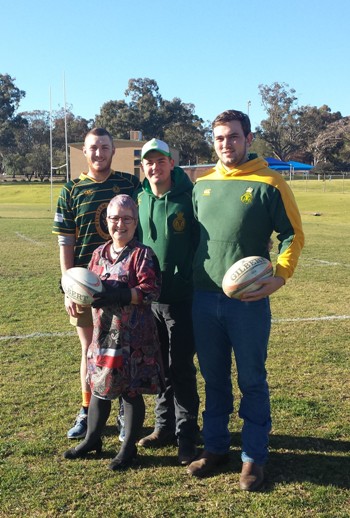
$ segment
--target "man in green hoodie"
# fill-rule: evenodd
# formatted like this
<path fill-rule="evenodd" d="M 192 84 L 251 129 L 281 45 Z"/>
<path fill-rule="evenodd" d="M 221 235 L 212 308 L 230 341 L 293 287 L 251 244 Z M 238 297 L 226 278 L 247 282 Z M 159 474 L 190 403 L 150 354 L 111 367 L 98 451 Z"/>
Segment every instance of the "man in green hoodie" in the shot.
<path fill-rule="evenodd" d="M 228 425 L 233 409 L 233 400 L 231 376 L 232 351 L 235 359 L 238 384 L 242 396 L 239 402 L 239 415 L 243 421 L 242 438 L 240 489 L 247 491 L 261 490 L 264 480 L 264 468 L 268 455 L 268 438 L 271 426 L 269 391 L 265 366 L 271 322 L 269 296 L 281 288 L 292 275 L 305 241 L 299 212 L 292 192 L 280 174 L 269 169 L 264 159 L 251 156 L 248 151 L 253 139 L 249 117 L 238 110 L 227 110 L 217 116 L 212 125 L 215 151 L 219 158 L 217 164 L 205 175 L 199 177 L 193 190 L 194 212 L 200 224 L 200 237 L 194 260 L 194 282 L 193 319 L 198 360 L 205 383 L 206 400 L 203 415 L 203 428 L 204 450 L 199 458 L 189 465 L 188 471 L 192 476 L 203 477 L 210 475 L 215 469 L 229 460 L 230 436 Z M 227 269 L 235 262 L 244 257 L 257 255 L 269 259 L 270 237 L 275 230 L 279 243 L 275 274 L 263 281 L 260 290 L 243 294 L 241 300 L 228 298 L 222 291 L 222 280 Z"/>
<path fill-rule="evenodd" d="M 196 371 L 193 360 L 194 356 L 194 342 L 191 313 L 192 301 L 192 265 L 197 233 L 197 226 L 193 215 L 192 200 L 193 185 L 186 173 L 179 167 L 175 167 L 168 145 L 161 140 L 153 139 L 143 146 L 141 153 L 141 163 L 145 176 L 141 190 L 138 195 L 139 215 L 139 240 L 154 250 L 159 260 L 162 273 L 162 288 L 159 300 L 152 305 L 158 328 L 165 372 L 165 390 L 157 396 L 155 409 L 156 419 L 154 432 L 139 441 L 139 446 L 150 447 L 158 447 L 173 442 L 176 436 L 178 446 L 178 456 L 180 464 L 188 465 L 197 455 L 196 441 L 198 433 L 197 423 L 199 402 L 196 381 Z"/>

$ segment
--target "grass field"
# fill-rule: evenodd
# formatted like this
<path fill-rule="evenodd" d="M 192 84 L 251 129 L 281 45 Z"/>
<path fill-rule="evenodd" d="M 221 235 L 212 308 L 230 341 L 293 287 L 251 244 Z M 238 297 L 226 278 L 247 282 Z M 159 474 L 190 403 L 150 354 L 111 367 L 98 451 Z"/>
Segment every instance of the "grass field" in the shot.
<path fill-rule="evenodd" d="M 264 517 L 268 518 L 301 517 L 348 517 L 350 513 L 350 341 L 349 337 L 350 317 L 350 192 L 343 192 L 341 179 L 332 191 L 319 189 L 316 182 L 306 189 L 303 181 L 292 184 L 302 214 L 306 243 L 297 271 L 287 285 L 272 297 L 273 324 L 267 364 L 271 394 L 273 426 L 265 492 L 253 494 L 238 491 L 240 466 L 240 421 L 235 412 L 231 421 L 232 443 L 231 462 L 221 473 L 204 480 L 191 479 L 177 463 L 175 446 L 141 453 L 137 468 L 116 474 L 107 470 L 108 462 L 119 448 L 114 425 L 118 408 L 114 405 L 105 435 L 103 457 L 67 462 L 61 455 L 71 444 L 65 437 L 80 403 L 79 370 L 80 345 L 67 320 L 57 286 L 59 275 L 57 241 L 51 234 L 51 194 L 49 185 L 0 185 L 0 288 L 1 292 L 0 343 L 2 370 L 0 381 L 0 517 L 131 517 L 135 518 L 198 517 Z M 147 397 L 146 433 L 153 424 L 153 397 Z M 203 382 L 198 374 L 199 389 L 203 406 Z M 54 204 L 60 187 L 54 186 Z M 239 396 L 235 383 L 235 397 Z"/>

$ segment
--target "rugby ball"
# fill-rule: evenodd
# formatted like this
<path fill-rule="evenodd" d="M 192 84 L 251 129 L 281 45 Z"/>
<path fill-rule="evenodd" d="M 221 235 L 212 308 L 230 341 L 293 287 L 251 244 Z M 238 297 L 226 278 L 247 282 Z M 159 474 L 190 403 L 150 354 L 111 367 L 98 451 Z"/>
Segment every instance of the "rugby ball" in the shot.
<path fill-rule="evenodd" d="M 255 291 L 261 288 L 261 284 L 259 281 L 273 275 L 273 268 L 271 262 L 266 258 L 259 256 L 249 256 L 241 259 L 233 264 L 226 272 L 222 282 L 222 288 L 227 297 L 240 299 L 243 293 Z"/>
<path fill-rule="evenodd" d="M 89 306 L 94 301 L 93 296 L 104 291 L 104 288 L 100 278 L 94 273 L 86 268 L 80 267 L 74 267 L 67 270 L 63 275 L 61 281 L 63 290 L 68 297 L 76 303 L 83 306 Z"/>

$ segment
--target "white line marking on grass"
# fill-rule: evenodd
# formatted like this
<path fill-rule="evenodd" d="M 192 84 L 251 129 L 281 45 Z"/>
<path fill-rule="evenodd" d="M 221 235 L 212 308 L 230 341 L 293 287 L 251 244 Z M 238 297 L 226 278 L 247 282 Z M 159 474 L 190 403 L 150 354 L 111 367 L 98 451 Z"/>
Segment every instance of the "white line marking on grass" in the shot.
<path fill-rule="evenodd" d="M 314 261 L 328 266 L 337 266 L 350 267 L 350 265 L 348 264 L 341 263 L 337 262 L 332 262 L 324 260 L 315 259 Z"/>
<path fill-rule="evenodd" d="M 26 335 L 16 335 L 4 336 L 0 336 L 0 341 L 7 340 L 17 340 L 35 338 L 48 337 L 52 337 L 71 336 L 76 335 L 76 332 L 64 332 L 48 333 L 50 332 L 44 333 L 36 332 Z"/>
<path fill-rule="evenodd" d="M 21 238 L 32 243 L 37 245 L 42 246 L 42 243 L 34 240 L 18 232 L 15 232 L 16 235 Z"/>
<path fill-rule="evenodd" d="M 345 320 L 350 319 L 350 315 L 334 315 L 332 316 L 317 317 L 299 318 L 280 318 L 272 319 L 273 324 L 285 323 L 292 322 L 290 323 L 309 322 L 324 321 L 341 320 Z M 36 332 L 30 334 L 24 335 L 20 335 L 0 336 L 0 341 L 11 340 L 17 340 L 34 338 L 43 337 L 57 337 L 72 336 L 76 335 L 76 332 L 62 332 L 50 333 L 48 332 L 44 333 Z"/>
<path fill-rule="evenodd" d="M 342 320 L 350 319 L 350 315 L 342 315 L 338 316 L 334 315 L 332 316 L 317 317 L 297 318 L 290 318 L 272 319 L 272 323 L 297 322 L 304 322 L 321 321 Z"/>

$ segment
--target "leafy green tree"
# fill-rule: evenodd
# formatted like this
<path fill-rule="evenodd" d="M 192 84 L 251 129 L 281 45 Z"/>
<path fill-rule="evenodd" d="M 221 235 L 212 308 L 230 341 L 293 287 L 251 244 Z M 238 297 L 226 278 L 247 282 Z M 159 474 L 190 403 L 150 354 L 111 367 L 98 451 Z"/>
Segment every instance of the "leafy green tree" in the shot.
<path fill-rule="evenodd" d="M 203 120 L 198 117 L 195 113 L 195 108 L 194 104 L 190 103 L 184 103 L 181 99 L 176 97 L 170 101 L 166 100 L 162 100 L 160 107 L 161 117 L 163 124 L 168 127 L 175 123 L 181 122 L 183 124 L 193 125 L 198 123 L 202 124 Z"/>
<path fill-rule="evenodd" d="M 13 119 L 13 118 L 21 100 L 25 96 L 25 92 L 14 85 L 15 78 L 13 78 L 7 74 L 0 74 L 0 123 Z"/>
<path fill-rule="evenodd" d="M 128 87 L 125 92 L 125 96 L 130 98 L 129 107 L 136 120 L 139 121 L 138 127 L 132 129 L 141 130 L 145 139 L 150 139 L 154 137 L 158 134 L 163 122 L 161 114 L 161 105 L 163 100 L 159 92 L 159 88 L 157 83 L 155 80 L 147 78 L 138 78 L 128 80 Z"/>
<path fill-rule="evenodd" d="M 295 157 L 296 160 L 309 163 L 317 163 L 318 147 L 317 140 L 320 134 L 326 130 L 333 123 L 343 118 L 340 112 L 332 113 L 330 108 L 326 105 L 324 105 L 319 108 L 315 106 L 302 106 L 297 111 L 299 131 L 299 144 L 300 148 Z"/>
<path fill-rule="evenodd" d="M 15 133 L 16 145 L 17 153 L 21 156 L 21 160 L 17 162 L 21 166 L 17 168 L 16 173 L 24 174 L 29 181 L 33 178 L 37 178 L 44 174 L 47 176 L 50 174 L 50 150 L 49 146 L 50 138 L 50 112 L 41 110 L 35 110 L 31 112 L 22 112 L 21 116 L 26 122 L 26 126 L 18 129 Z"/>
<path fill-rule="evenodd" d="M 200 158 L 204 159 L 210 157 L 210 149 L 207 137 L 207 129 L 203 121 L 195 113 L 195 108 L 193 104 L 185 103 L 177 97 L 170 101 L 162 98 L 156 81 L 148 78 L 129 79 L 128 87 L 125 91 L 126 100 L 112 100 L 102 106 L 100 113 L 96 118 L 96 125 L 104 127 L 110 131 L 115 138 L 129 138 L 131 130 L 141 131 L 144 139 L 148 140 L 154 137 L 167 140 L 168 143 L 180 151 L 181 161 L 185 163 L 193 162 Z"/>
<path fill-rule="evenodd" d="M 193 125 L 188 125 L 180 123 L 174 123 L 166 128 L 164 132 L 164 140 L 170 145 L 179 150 L 181 161 L 181 163 L 190 165 L 191 164 L 200 163 L 203 158 L 209 159 L 211 155 L 210 145 L 204 140 L 202 131 Z"/>
<path fill-rule="evenodd" d="M 326 161 L 333 164 L 340 163 L 346 156 L 346 148 L 348 124 L 342 117 L 340 112 L 332 113 L 330 108 L 326 105 L 320 107 L 312 106 L 306 106 L 298 107 L 294 89 L 289 89 L 289 85 L 275 82 L 271 86 L 265 85 L 259 85 L 262 102 L 268 116 L 257 129 L 257 136 L 259 140 L 264 141 L 267 145 L 267 149 L 271 149 L 273 156 L 283 160 L 296 160 L 315 164 Z"/>
<path fill-rule="evenodd" d="M 263 106 L 269 118 L 262 121 L 260 127 L 257 128 L 257 135 L 267 143 L 273 152 L 274 156 L 281 160 L 288 160 L 298 150 L 299 144 L 298 138 L 300 131 L 298 126 L 297 113 L 295 106 L 297 99 L 294 88 L 289 89 L 289 84 L 276 82 L 269 86 L 260 84 L 259 89 Z"/>
<path fill-rule="evenodd" d="M 250 153 L 255 153 L 264 158 L 271 156 L 275 155 L 274 154 L 272 147 L 264 140 L 258 135 L 256 135 L 249 150 Z"/>
<path fill-rule="evenodd" d="M 211 154 L 211 141 L 210 137 L 211 131 L 208 125 L 204 124 L 203 120 L 195 114 L 195 106 L 191 103 L 184 103 L 177 96 L 171 101 L 162 100 L 160 114 L 163 121 L 160 136 L 172 146 L 179 150 L 180 154 L 181 162 L 185 164 L 194 164 L 210 160 Z"/>
<path fill-rule="evenodd" d="M 120 100 L 112 101 L 112 100 L 103 104 L 101 108 L 100 113 L 95 120 L 95 125 L 99 127 L 103 127 L 109 131 L 113 136 L 114 138 L 127 139 L 130 137 L 130 130 L 140 130 L 137 112 L 129 107 L 125 100 Z"/>
<path fill-rule="evenodd" d="M 185 164 L 198 163 L 210 159 L 211 153 L 210 129 L 208 125 L 205 125 L 203 119 L 199 118 L 195 113 L 195 106 L 191 103 L 183 103 L 180 98 L 175 98 L 171 101 L 163 100 L 161 104 L 160 113 L 162 124 L 158 131 L 159 137 L 165 140 L 172 146 L 179 150 L 180 154 L 181 162 Z"/>
<path fill-rule="evenodd" d="M 50 112 L 46 111 L 35 110 L 31 112 L 23 112 L 21 115 L 26 122 L 26 127 L 20 130 L 15 133 L 16 141 L 16 148 L 19 154 L 26 157 L 25 163 L 20 172 L 24 173 L 28 179 L 40 177 L 42 179 L 50 175 L 50 131 L 51 119 Z M 67 132 L 68 140 L 75 142 L 83 141 L 85 135 L 92 125 L 92 121 L 77 117 L 69 110 L 65 113 L 63 108 L 52 113 L 52 122 L 53 166 L 58 167 L 66 163 L 65 126 L 67 120 Z M 63 173 L 66 174 L 65 168 Z"/>
<path fill-rule="evenodd" d="M 46 177 L 47 179 L 50 175 L 50 170 L 51 166 L 50 159 L 50 147 L 48 143 L 44 144 L 35 144 L 32 148 L 30 152 L 26 155 L 27 161 L 27 167 L 26 165 L 27 172 L 27 176 L 31 171 L 36 178 L 40 178 L 42 180 Z"/>
<path fill-rule="evenodd" d="M 26 119 L 27 125 L 26 131 L 21 132 L 17 137 L 17 144 L 24 152 L 29 152 L 32 146 L 36 144 L 45 144 L 49 143 L 50 135 L 50 114 L 48 111 L 40 110 L 35 110 L 30 112 L 22 112 L 21 116 Z"/>
<path fill-rule="evenodd" d="M 66 141 L 65 136 L 67 128 L 67 136 L 69 142 L 80 142 L 84 141 L 85 135 L 93 127 L 93 120 L 88 120 L 79 116 L 75 116 L 72 112 L 70 107 L 67 107 L 66 112 L 63 108 L 54 112 L 52 117 L 53 121 L 53 143 L 55 148 L 64 150 Z"/>
<path fill-rule="evenodd" d="M 328 125 L 326 129 L 319 134 L 315 140 L 314 146 L 315 152 L 315 164 L 324 163 L 332 164 L 335 168 L 344 168 L 345 164 L 347 169 L 350 162 L 350 154 L 349 150 L 350 146 L 350 116 L 343 118 Z"/>
<path fill-rule="evenodd" d="M 26 161 L 25 157 L 21 154 L 17 152 L 13 151 L 5 154 L 2 157 L 2 165 L 3 171 L 12 176 L 14 180 L 17 174 L 21 173 L 24 169 L 26 165 Z"/>
<path fill-rule="evenodd" d="M 25 92 L 17 87 L 14 82 L 16 78 L 12 78 L 9 74 L 0 74 L 0 169 L 2 172 L 5 170 L 6 164 L 10 164 L 11 160 L 7 155 L 11 152 L 15 152 L 16 144 L 15 132 L 19 130 L 21 127 L 25 127 L 26 122 L 21 116 L 16 114 L 21 99 L 25 96 Z"/>
<path fill-rule="evenodd" d="M 86 134 L 93 125 L 93 121 L 80 117 L 76 117 L 72 112 L 70 107 L 65 110 L 63 109 L 54 112 L 52 116 L 53 122 L 52 134 L 53 154 L 53 167 L 59 167 L 67 163 L 66 150 L 66 132 L 67 134 L 67 142 L 83 142 Z M 54 171 L 57 173 L 67 175 L 67 170 L 66 167 Z M 68 148 L 68 156 L 69 154 L 69 146 Z M 68 164 L 69 162 L 69 155 L 68 157 Z"/>

